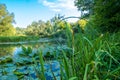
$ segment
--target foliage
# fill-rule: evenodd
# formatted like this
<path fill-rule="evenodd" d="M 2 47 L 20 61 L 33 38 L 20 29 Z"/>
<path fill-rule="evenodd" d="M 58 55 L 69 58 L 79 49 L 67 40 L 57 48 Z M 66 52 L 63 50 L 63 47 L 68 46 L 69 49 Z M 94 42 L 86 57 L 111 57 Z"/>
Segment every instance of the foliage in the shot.
<path fill-rule="evenodd" d="M 16 42 L 25 41 L 29 41 L 38 40 L 40 38 L 37 36 L 1 36 L 0 38 L 0 42 Z"/>
<path fill-rule="evenodd" d="M 0 64 L 5 64 L 6 63 L 13 62 L 12 58 L 9 56 L 5 56 L 7 57 L 0 58 Z"/>
<path fill-rule="evenodd" d="M 18 31 L 22 31 L 20 32 L 23 33 L 25 35 L 30 35 L 44 37 L 50 37 L 48 36 L 54 37 L 64 35 L 64 32 L 63 34 L 59 34 L 59 35 L 57 34 L 63 32 L 63 31 L 65 28 L 66 22 L 63 20 L 60 19 L 64 16 L 61 17 L 60 15 L 57 16 L 53 17 L 52 19 L 46 22 L 40 20 L 37 22 L 35 21 L 31 23 L 33 24 L 28 25 L 27 28 L 23 29 L 21 28 L 17 28 L 18 34 L 21 33 Z"/>
<path fill-rule="evenodd" d="M 120 30 L 120 23 L 119 25 L 120 21 L 120 14 L 119 16 L 120 12 L 119 10 L 120 8 L 120 1 L 118 0 L 106 0 L 108 1 L 104 0 L 100 0 L 95 2 L 96 4 L 94 8 L 95 9 L 94 12 L 94 20 L 93 18 L 95 25 L 99 27 L 100 30 L 101 28 L 101 31 L 106 32 L 104 31 L 115 32 Z"/>
<path fill-rule="evenodd" d="M 9 47 L 11 46 L 7 47 L 3 47 L 3 45 L 0 45 L 0 55 L 1 57 L 7 55 L 8 55 L 9 52 L 11 56 L 12 54 L 15 49 L 14 47 Z"/>
<path fill-rule="evenodd" d="M 104 79 L 104 80 L 109 79 L 120 79 L 120 66 L 119 68 L 120 64 L 120 52 L 119 54 L 120 50 L 119 41 L 120 39 L 115 37 L 118 37 L 118 34 L 120 35 L 119 31 L 118 33 L 111 34 L 110 33 L 99 35 L 95 35 L 95 37 L 93 37 L 93 35 L 89 33 L 89 35 L 86 31 L 84 34 L 78 33 L 74 35 L 73 36 L 74 40 L 73 38 L 72 41 L 68 40 L 68 43 L 72 45 L 71 47 L 73 50 L 73 55 L 69 60 L 65 55 L 63 59 L 63 64 L 65 64 L 61 67 L 64 67 L 66 75 L 67 74 L 71 74 L 65 76 L 68 77 L 71 75 L 72 78 L 73 76 L 78 78 L 78 80 L 87 80 L 95 79 L 99 80 Z M 70 33 L 70 34 L 68 33 L 70 35 L 72 34 Z M 63 54 L 64 56 L 64 51 Z M 68 31 L 70 32 L 70 30 Z M 67 65 L 67 69 L 66 67 Z"/>
<path fill-rule="evenodd" d="M 49 29 L 47 27 L 49 27 L 49 28 L 51 27 L 50 24 L 47 23 L 47 25 L 46 24 L 45 22 L 40 20 L 38 22 L 32 22 L 32 24 L 31 25 L 27 26 L 25 33 L 26 35 L 43 36 L 43 35 L 48 35 L 47 31 L 49 31 Z M 48 25 L 48 26 L 47 26 Z"/>
<path fill-rule="evenodd" d="M 25 30 L 27 29 L 24 28 L 16 27 L 16 36 L 25 36 Z"/>
<path fill-rule="evenodd" d="M 87 14 L 93 14 L 89 17 L 89 21 L 95 25 L 92 26 L 94 26 L 100 30 L 100 31 L 105 32 L 109 31 L 110 32 L 116 32 L 120 30 L 120 24 L 119 26 L 120 20 L 120 14 L 119 16 L 120 12 L 119 10 L 120 8 L 120 1 L 118 0 L 76 0 L 75 3 L 75 4 L 78 8 L 78 10 L 85 11 L 86 11 L 88 10 Z M 84 17 L 84 15 L 80 16 L 83 17 Z"/>
<path fill-rule="evenodd" d="M 81 16 L 84 17 L 90 17 L 88 16 L 93 14 L 93 12 L 94 0 L 75 0 L 75 6 L 77 6 L 78 10 L 81 11 Z"/>
<path fill-rule="evenodd" d="M 10 36 L 15 35 L 16 32 L 14 27 L 13 27 L 12 23 L 14 20 L 13 21 L 14 16 L 13 13 L 11 14 L 7 11 L 6 6 L 2 4 L 0 4 L 0 36 Z"/>
<path fill-rule="evenodd" d="M 34 49 L 29 48 L 31 47 L 25 48 L 27 47 L 22 47 L 22 54 L 26 54 L 24 56 L 20 54 L 19 53 L 20 57 L 16 57 L 14 61 L 15 64 L 13 64 L 19 67 L 18 69 L 14 68 L 14 74 L 18 76 L 19 79 L 23 79 L 25 78 L 24 76 L 28 77 L 32 79 L 32 78 L 37 79 L 35 78 L 44 79 L 56 79 L 67 80 L 71 79 L 76 80 L 84 80 L 89 79 L 87 80 L 95 79 L 99 80 L 104 79 L 104 80 L 109 79 L 120 79 L 120 56 L 120 42 L 119 44 L 120 38 L 118 37 L 120 34 L 120 33 L 113 33 L 115 34 L 108 33 L 100 35 L 94 32 L 95 35 L 94 36 L 92 32 L 90 34 L 89 31 L 93 31 L 89 28 L 88 29 L 87 31 L 86 29 L 84 34 L 80 32 L 72 35 L 71 29 L 67 23 L 66 26 L 66 35 L 68 35 L 67 38 L 68 43 L 67 48 L 63 46 L 51 47 L 47 46 L 47 49 L 42 49 L 42 51 L 38 51 L 34 53 L 33 52 Z M 53 55 L 55 60 L 57 60 L 56 66 L 54 62 L 48 61 L 52 59 L 51 58 L 47 59 L 45 59 L 45 56 L 50 57 Z M 57 78 L 57 74 L 59 74 L 60 78 Z M 61 72 L 56 74 L 55 73 L 56 71 Z M 6 70 L 5 69 L 4 74 L 6 74 Z M 46 54 L 44 56 L 44 50 Z M 48 76 L 51 75 L 52 77 Z M 32 64 L 31 65 L 31 66 L 28 65 Z M 64 51 L 67 50 L 69 51 Z M 72 48 L 72 52 L 71 50 Z M 27 64 L 27 68 L 26 66 Z"/>
<path fill-rule="evenodd" d="M 82 30 L 84 30 L 87 23 L 87 21 L 83 19 L 82 19 L 77 22 L 80 26 Z"/>
<path fill-rule="evenodd" d="M 79 10 L 86 11 L 88 11 L 88 15 L 91 15 L 88 20 L 88 24 L 85 19 L 79 20 L 77 23 L 73 24 L 63 21 L 59 15 L 54 17 L 51 21 L 47 21 L 47 22 L 42 21 L 34 22 L 25 29 L 17 28 L 15 29 L 23 31 L 24 30 L 23 32 L 18 32 L 18 34 L 21 34 L 32 35 L 31 37 L 27 36 L 11 37 L 0 37 L 1 42 L 8 41 L 16 41 L 33 40 L 34 36 L 39 36 L 44 37 L 50 35 L 58 37 L 60 37 L 60 35 L 65 36 L 67 48 L 59 46 L 56 46 L 51 48 L 47 45 L 48 49 L 37 50 L 34 54 L 33 51 L 34 49 L 30 48 L 22 47 L 22 53 L 18 55 L 19 56 L 15 58 L 15 60 L 7 58 L 3 58 L 0 62 L 0 63 L 5 65 L 5 63 L 9 62 L 13 62 L 15 63 L 11 66 L 15 66 L 16 67 L 12 69 L 13 74 L 17 75 L 19 79 L 21 79 L 25 77 L 30 77 L 36 79 L 38 76 L 38 78 L 43 80 L 48 79 L 57 79 L 57 75 L 58 77 L 59 75 L 61 80 L 112 80 L 114 79 L 119 80 L 120 78 L 120 43 L 119 20 L 120 15 L 119 14 L 120 1 L 118 0 L 76 0 L 75 3 L 77 7 L 78 5 Z M 93 27 L 97 27 L 102 31 L 110 31 L 108 32 L 103 34 L 102 34 L 97 30 Z M 52 58 L 58 61 L 57 67 L 54 63 L 51 63 L 51 58 Z M 3 71 L 2 72 L 2 76 L 7 74 L 7 70 Z M 115 31 L 119 31 L 115 33 L 109 33 L 109 32 L 113 32 Z M 83 30 L 84 28 L 84 33 L 81 32 L 81 28 Z M 59 74 L 54 74 L 57 70 Z M 86 17 L 86 14 L 82 15 Z M 78 31 L 74 30 L 74 28 L 78 30 Z M 3 68 L 0 68 L 0 72 L 1 70 Z"/>

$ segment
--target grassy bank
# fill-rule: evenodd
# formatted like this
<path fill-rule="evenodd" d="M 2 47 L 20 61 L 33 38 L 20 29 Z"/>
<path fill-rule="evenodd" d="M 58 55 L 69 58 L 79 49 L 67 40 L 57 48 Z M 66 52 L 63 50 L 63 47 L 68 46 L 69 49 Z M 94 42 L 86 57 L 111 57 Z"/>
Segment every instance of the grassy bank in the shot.
<path fill-rule="evenodd" d="M 106 33 L 102 34 L 95 31 L 89 30 L 91 29 L 86 30 L 84 34 L 80 32 L 76 34 L 71 33 L 70 29 L 67 29 L 66 33 L 68 37 L 68 46 L 72 48 L 73 50 L 73 54 L 69 60 L 66 56 L 67 53 L 64 53 L 64 50 L 63 53 L 64 57 L 62 61 L 63 65 L 61 66 L 64 67 L 66 75 L 63 74 L 62 78 L 66 79 L 75 78 L 78 80 L 114 80 L 119 80 L 120 78 L 120 41 L 120 32 L 114 33 Z"/>
<path fill-rule="evenodd" d="M 68 78 L 73 77 L 73 76 L 78 78 L 78 80 L 93 80 L 91 79 L 100 80 L 104 80 L 109 79 L 107 80 L 116 79 L 120 79 L 120 47 L 120 42 L 119 44 L 120 38 L 118 41 L 119 36 L 117 36 L 117 34 L 106 34 L 102 36 L 100 36 L 94 39 L 90 39 L 84 35 L 75 35 L 74 42 L 72 45 L 73 49 L 74 47 L 74 52 L 73 56 L 69 59 L 68 60 L 65 56 L 63 60 L 64 66 L 66 66 L 69 68 L 65 68 L 66 73 Z M 67 54 L 66 52 L 65 54 Z"/>
<path fill-rule="evenodd" d="M 119 80 L 120 78 L 120 37 L 120 32 L 114 33 L 107 33 L 109 32 L 103 33 L 97 32 L 95 29 L 89 28 L 84 31 L 84 33 L 81 32 L 81 30 L 77 30 L 80 32 L 74 33 L 73 33 L 72 29 L 68 26 L 70 25 L 66 25 L 67 29 L 66 27 L 65 35 L 67 38 L 67 48 L 63 47 L 63 48 L 58 45 L 60 47 L 56 48 L 51 48 L 48 46 L 49 47 L 46 52 L 46 55 L 42 55 L 44 54 L 44 49 L 39 48 L 36 55 L 34 55 L 31 57 L 30 53 L 32 52 L 32 49 L 28 47 L 29 48 L 22 48 L 23 50 L 22 55 L 25 58 L 31 59 L 30 65 L 34 66 L 35 74 L 36 72 L 35 79 L 36 77 L 39 78 L 41 80 L 47 80 L 45 74 L 47 69 L 45 67 L 45 62 L 52 60 L 57 60 L 60 65 L 60 80 Z M 53 80 L 59 80 L 56 75 L 54 71 L 52 71 L 52 67 L 50 67 L 51 71 L 50 72 Z M 26 66 L 29 63 L 25 63 L 25 60 L 24 62 L 19 63 Z M 38 67 L 38 64 L 42 65 Z M 30 39 L 30 40 L 32 39 L 33 40 L 32 36 Z M 50 65 L 53 63 L 49 63 Z M 17 74 L 16 71 L 15 74 Z M 25 75 L 23 74 L 22 74 L 23 76 Z M 23 37 L 22 40 L 24 39 Z M 66 49 L 69 48 L 68 50 Z M 35 39 L 37 39 L 36 37 Z M 28 61 L 30 61 L 29 59 Z M 66 50 L 68 51 L 65 51 Z M 61 55 L 58 55 L 59 54 Z M 53 67 L 54 69 L 54 66 Z"/>
<path fill-rule="evenodd" d="M 38 40 L 40 38 L 37 36 L 0 36 L 0 42 L 14 42 L 25 41 L 29 41 Z"/>

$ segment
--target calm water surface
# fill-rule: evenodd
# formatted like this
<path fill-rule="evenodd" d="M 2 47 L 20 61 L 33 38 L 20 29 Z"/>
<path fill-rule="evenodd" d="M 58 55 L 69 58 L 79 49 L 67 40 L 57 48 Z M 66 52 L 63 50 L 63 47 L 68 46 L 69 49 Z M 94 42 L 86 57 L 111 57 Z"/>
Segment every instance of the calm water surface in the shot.
<path fill-rule="evenodd" d="M 16 54 L 16 53 L 21 51 L 21 48 L 22 46 L 27 47 L 32 47 L 30 48 L 35 49 L 42 48 L 42 49 L 47 47 L 49 46 L 53 46 L 53 47 L 58 45 L 55 43 L 51 43 L 45 42 L 47 43 L 38 43 L 30 44 L 32 43 L 27 44 L 23 44 L 19 45 L 21 44 L 17 45 L 0 45 L 0 57 L 3 57 L 8 55 L 12 55 Z"/>
<path fill-rule="evenodd" d="M 28 75 L 23 77 L 23 79 L 26 79 L 33 78 L 33 80 L 36 79 L 36 75 L 33 69 L 33 65 L 31 66 L 32 65 L 27 66 L 26 64 L 26 66 L 16 67 L 17 66 L 11 63 L 6 64 L 8 63 L 5 64 L 3 65 L 0 65 L 0 80 L 12 80 L 10 79 L 18 80 L 18 78 L 15 74 L 14 75 L 12 71 L 19 70 L 17 71 L 22 71 L 24 74 L 24 71 L 26 75 L 27 74 L 26 72 L 30 71 L 29 73 L 29 77 Z M 46 42 L 48 43 L 39 43 L 31 44 L 15 45 L 0 45 L 0 58 L 2 58 L 7 56 L 11 56 L 11 58 L 15 58 L 13 57 L 15 56 L 20 52 L 22 51 L 22 46 L 26 47 L 30 47 L 35 51 L 39 48 L 43 49 L 49 46 L 53 46 L 54 47 L 59 46 L 55 43 L 50 43 Z M 57 78 L 57 80 L 60 80 L 60 65 L 58 61 L 54 60 L 52 61 L 47 61 L 44 66 L 46 70 L 46 71 L 45 75 L 47 80 L 52 80 L 53 78 L 51 71 L 53 71 L 55 75 Z M 3 74 L 3 70 L 6 71 L 6 74 Z M 3 68 L 4 65 L 5 67 L 5 65 L 9 65 L 5 68 Z M 40 65 L 39 63 L 37 67 Z M 32 69 L 32 73 L 31 71 Z"/>

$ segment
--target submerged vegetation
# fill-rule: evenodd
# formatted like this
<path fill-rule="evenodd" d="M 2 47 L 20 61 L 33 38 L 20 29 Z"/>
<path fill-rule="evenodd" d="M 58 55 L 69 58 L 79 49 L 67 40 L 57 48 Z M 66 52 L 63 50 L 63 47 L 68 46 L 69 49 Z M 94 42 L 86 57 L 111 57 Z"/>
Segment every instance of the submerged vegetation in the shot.
<path fill-rule="evenodd" d="M 0 42 L 15 42 L 24 41 L 37 40 L 40 38 L 44 37 L 48 40 L 48 37 L 52 39 L 54 38 L 63 39 L 66 41 L 62 43 L 60 43 L 56 40 L 54 41 L 56 45 L 52 46 L 48 45 L 45 47 L 40 47 L 34 48 L 22 46 L 19 51 L 15 54 L 3 57 L 0 57 L 0 80 L 9 78 L 15 80 L 21 79 L 42 80 L 119 80 L 120 78 L 120 28 L 119 24 L 120 18 L 119 19 L 120 12 L 118 6 L 119 8 L 120 1 L 118 0 L 111 1 L 107 0 L 75 0 L 75 4 L 78 8 L 78 9 L 82 11 L 81 19 L 74 23 L 70 23 L 64 20 L 65 19 L 64 17 L 59 15 L 46 22 L 42 21 L 34 22 L 27 26 L 27 28 L 23 28 L 17 27 L 15 31 L 16 31 L 16 34 L 12 35 L 7 35 L 6 31 L 10 29 L 6 26 L 8 24 L 6 23 L 11 24 L 13 20 L 13 16 L 11 15 L 7 12 L 8 17 L 1 17 L 1 16 L 5 16 L 5 14 L 0 14 L 0 38 Z M 6 7 L 5 6 L 0 4 L 0 13 L 5 11 Z M 109 12 L 108 7 L 111 7 Z M 114 13 L 110 11 L 115 10 L 114 11 Z M 104 11 L 101 14 L 100 11 Z M 89 13 L 84 13 L 86 11 Z M 5 50 L 1 53 L 3 54 Z M 112 15 L 111 13 L 113 13 L 113 17 Z M 10 19 L 10 21 L 6 20 Z"/>

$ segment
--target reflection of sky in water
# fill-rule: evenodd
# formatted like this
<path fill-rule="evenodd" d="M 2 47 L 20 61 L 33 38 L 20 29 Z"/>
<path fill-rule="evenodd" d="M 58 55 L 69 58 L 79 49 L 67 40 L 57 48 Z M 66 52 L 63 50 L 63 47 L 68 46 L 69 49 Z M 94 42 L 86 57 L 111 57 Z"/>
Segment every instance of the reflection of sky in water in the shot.
<path fill-rule="evenodd" d="M 23 59 L 19 60 L 21 59 L 17 57 L 19 57 L 18 54 L 22 52 L 22 47 L 20 46 L 31 47 L 34 53 L 39 47 L 42 51 L 43 50 L 45 49 L 47 51 L 50 49 L 52 50 L 53 47 L 51 48 L 51 46 L 58 47 L 59 48 L 57 44 L 45 43 L 40 43 L 38 44 L 39 43 L 32 45 L 26 45 L 16 46 L 12 46 L 14 49 L 11 50 L 11 49 L 8 45 L 8 47 L 3 47 L 6 51 L 6 48 L 10 49 L 11 51 L 11 53 L 15 55 L 13 55 L 14 61 L 14 62 L 17 61 L 21 60 L 20 61 Z M 56 76 L 57 80 L 60 80 L 60 65 L 58 61 L 54 60 L 55 61 L 49 61 L 45 62 L 44 66 L 45 68 L 45 72 L 46 80 L 53 80 L 53 74 Z M 7 72 L 8 70 L 11 72 L 13 70 L 17 68 L 18 70 L 16 71 L 22 72 L 26 74 L 30 74 L 28 75 L 25 76 L 27 77 L 31 77 L 34 79 L 36 78 L 36 74 L 34 69 L 33 66 L 34 65 L 28 65 L 30 66 L 26 65 L 22 66 L 18 68 L 14 65 L 13 66 L 9 66 L 9 64 L 7 69 L 6 67 Z M 39 65 L 41 64 L 35 65 L 39 68 L 37 69 L 40 69 L 40 66 Z M 25 59 L 23 60 L 30 60 L 28 61 L 32 60 L 30 58 L 28 59 L 23 58 Z M 1 77 L 0 76 L 0 80 L 2 79 L 2 77 L 5 77 L 3 76 Z M 28 79 L 26 78 L 28 80 L 30 79 L 28 78 Z M 10 69 L 11 69 L 10 71 L 9 69 Z M 15 80 L 17 80 L 16 78 Z M 7 53 L 6 54 L 7 56 Z"/>
<path fill-rule="evenodd" d="M 16 47 L 14 51 L 14 54 L 15 56 L 22 51 L 22 48 L 20 47 Z"/>
<path fill-rule="evenodd" d="M 6 56 L 9 55 L 15 55 L 21 51 L 21 46 L 30 47 L 35 50 L 36 49 L 41 48 L 39 49 L 44 49 L 45 47 L 50 46 L 56 45 L 57 44 L 49 43 L 34 43 L 36 44 L 31 44 L 17 45 L 0 45 L 0 57 Z"/>
<path fill-rule="evenodd" d="M 3 79 L 8 80 L 7 78 L 10 78 L 10 76 L 16 77 L 16 75 L 14 75 L 12 71 L 17 69 L 18 73 L 19 72 L 21 72 L 26 75 L 24 75 L 25 80 L 32 80 L 30 79 L 34 80 L 38 80 L 37 77 L 36 73 L 37 74 L 35 71 L 35 67 L 33 65 L 28 65 L 30 66 L 25 65 L 27 66 L 22 66 L 18 68 L 17 68 L 13 65 L 9 66 L 10 64 L 8 65 L 9 67 L 8 68 L 4 68 L 4 71 L 5 69 L 8 73 L 8 76 L 6 76 L 6 79 L 5 78 L 4 79 L 5 75 L 2 75 L 0 74 L 1 75 L 0 80 L 4 80 Z M 60 63 L 58 61 L 54 60 L 53 61 L 49 61 L 44 64 L 45 72 L 45 74 L 46 80 L 54 80 L 53 75 L 54 74 L 57 80 L 60 80 Z M 38 67 L 36 67 L 39 71 L 40 70 L 40 66 L 35 65 Z M 17 78 L 13 80 L 19 80 Z M 2 71 L 1 68 L 0 71 Z"/>

